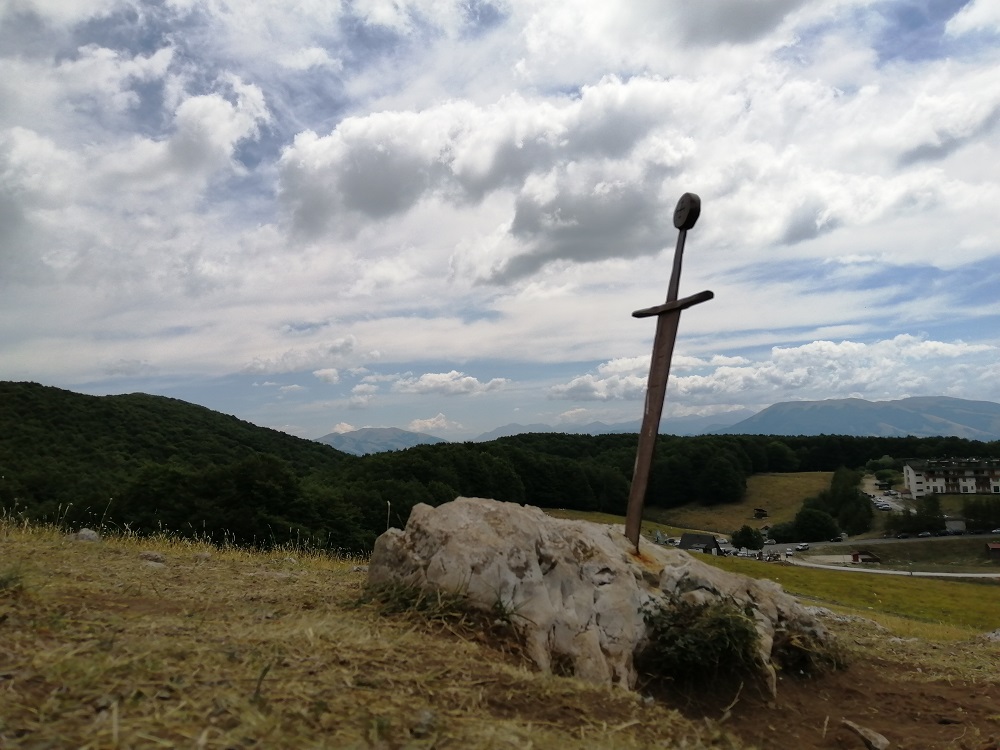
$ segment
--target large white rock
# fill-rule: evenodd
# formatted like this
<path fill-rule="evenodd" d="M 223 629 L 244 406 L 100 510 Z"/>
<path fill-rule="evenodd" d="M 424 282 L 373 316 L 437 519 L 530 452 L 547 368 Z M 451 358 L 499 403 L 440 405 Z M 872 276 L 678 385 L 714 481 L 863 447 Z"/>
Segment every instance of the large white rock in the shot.
<path fill-rule="evenodd" d="M 666 606 L 726 598 L 753 613 L 758 633 L 761 665 L 773 693 L 776 679 L 771 665 L 776 632 L 824 639 L 827 635 L 814 616 L 775 583 L 725 572 L 704 563 L 686 551 L 644 543 L 638 557 L 620 527 L 552 518 L 537 508 L 479 498 L 459 498 L 436 508 L 426 505 L 414 506 L 405 530 L 391 529 L 376 540 L 368 572 L 369 586 L 393 583 L 465 593 L 470 603 L 487 611 L 501 604 L 524 634 L 530 658 L 543 670 L 550 671 L 554 663 L 570 663 L 575 676 L 596 683 L 634 687 L 637 679 L 635 656 L 649 642 L 643 607 L 654 600 Z"/>

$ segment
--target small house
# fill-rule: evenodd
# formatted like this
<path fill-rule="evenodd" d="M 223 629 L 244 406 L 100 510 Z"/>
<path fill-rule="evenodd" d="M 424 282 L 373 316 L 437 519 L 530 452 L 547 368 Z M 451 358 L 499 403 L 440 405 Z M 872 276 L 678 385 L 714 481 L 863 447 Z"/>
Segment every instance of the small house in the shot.
<path fill-rule="evenodd" d="M 700 552 L 708 554 L 721 555 L 721 548 L 715 536 L 710 534 L 684 533 L 681 537 L 678 547 L 693 552 Z"/>
<path fill-rule="evenodd" d="M 768 511 L 763 508 L 754 508 L 754 518 L 759 519 L 768 518 Z"/>
<path fill-rule="evenodd" d="M 1000 542 L 992 542 L 986 544 L 986 550 L 987 558 L 992 561 L 1000 561 Z"/>

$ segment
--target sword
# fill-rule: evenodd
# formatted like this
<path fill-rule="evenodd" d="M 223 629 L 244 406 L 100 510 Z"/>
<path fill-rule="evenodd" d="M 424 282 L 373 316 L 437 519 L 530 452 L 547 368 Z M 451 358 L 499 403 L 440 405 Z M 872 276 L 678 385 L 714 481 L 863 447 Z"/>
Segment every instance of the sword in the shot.
<path fill-rule="evenodd" d="M 700 198 L 692 193 L 685 193 L 677 203 L 674 213 L 674 225 L 679 231 L 667 295 L 665 303 L 633 312 L 633 317 L 640 318 L 656 316 L 657 324 L 648 379 L 644 411 L 626 515 L 625 535 L 635 546 L 638 554 L 642 515 L 652 461 L 662 413 L 673 350 L 676 339 L 681 310 L 712 299 L 715 295 L 709 290 L 678 300 L 678 294 L 683 255 L 687 231 L 694 227 L 700 215 Z"/>

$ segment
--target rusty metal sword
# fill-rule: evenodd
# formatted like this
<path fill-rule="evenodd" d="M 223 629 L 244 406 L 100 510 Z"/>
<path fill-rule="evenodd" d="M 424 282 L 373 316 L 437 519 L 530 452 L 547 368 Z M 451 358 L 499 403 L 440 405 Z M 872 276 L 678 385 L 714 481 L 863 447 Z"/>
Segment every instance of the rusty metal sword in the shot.
<path fill-rule="evenodd" d="M 700 198 L 692 193 L 685 193 L 678 202 L 674 212 L 674 226 L 679 230 L 666 302 L 657 306 L 636 311 L 631 314 L 637 318 L 657 316 L 657 324 L 648 379 L 644 411 L 626 515 L 625 534 L 638 551 L 643 508 L 647 491 L 651 466 L 664 402 L 672 355 L 682 310 L 713 298 L 713 292 L 706 291 L 678 300 L 682 261 L 687 231 L 694 227 L 700 215 Z"/>

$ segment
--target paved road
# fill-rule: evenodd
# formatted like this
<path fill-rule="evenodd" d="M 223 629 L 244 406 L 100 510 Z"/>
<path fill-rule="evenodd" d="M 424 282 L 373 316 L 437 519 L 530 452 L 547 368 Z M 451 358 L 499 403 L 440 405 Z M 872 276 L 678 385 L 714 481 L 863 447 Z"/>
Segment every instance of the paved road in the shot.
<path fill-rule="evenodd" d="M 790 558 L 786 561 L 798 566 L 859 573 L 937 578 L 989 578 L 1000 579 L 1000 571 L 988 573 L 959 573 L 889 570 L 855 567 L 849 567 L 845 565 L 836 565 L 808 562 L 800 558 Z"/>

